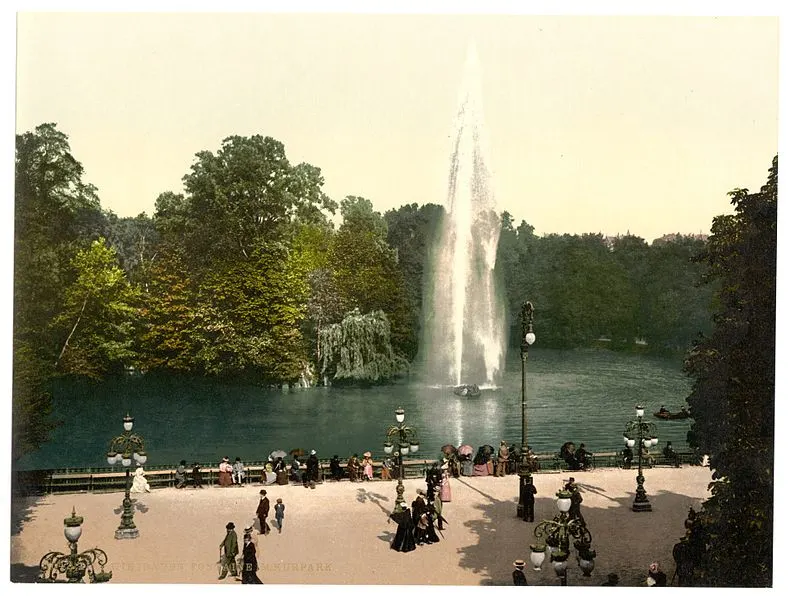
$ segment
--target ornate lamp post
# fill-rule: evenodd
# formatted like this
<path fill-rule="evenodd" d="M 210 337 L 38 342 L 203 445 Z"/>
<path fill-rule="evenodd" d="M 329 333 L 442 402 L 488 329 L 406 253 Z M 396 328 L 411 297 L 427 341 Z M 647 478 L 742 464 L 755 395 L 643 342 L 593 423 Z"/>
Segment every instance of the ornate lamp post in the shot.
<path fill-rule="evenodd" d="M 144 441 L 140 436 L 131 432 L 135 418 L 128 415 L 123 420 L 124 432 L 111 440 L 107 458 L 108 463 L 112 466 L 119 463 L 126 468 L 125 496 L 123 502 L 123 511 L 120 525 L 115 533 L 115 539 L 131 539 L 139 537 L 139 532 L 133 520 L 132 502 L 130 498 L 131 481 L 130 476 L 130 467 L 133 459 L 139 467 L 147 461 L 147 455 L 144 449 Z"/>
<path fill-rule="evenodd" d="M 532 482 L 532 477 L 529 466 L 528 459 L 527 434 L 526 367 L 529 346 L 535 342 L 536 337 L 533 331 L 533 304 L 527 300 L 521 307 L 521 338 L 520 347 L 522 380 L 521 381 L 521 407 L 522 423 L 521 446 L 521 458 L 519 468 L 519 500 L 517 508 L 517 516 L 527 521 L 527 510 L 525 510 L 525 490 Z"/>
<path fill-rule="evenodd" d="M 401 504 L 404 500 L 403 494 L 404 490 L 403 481 L 403 457 L 411 452 L 416 453 L 419 449 L 419 444 L 417 439 L 416 430 L 412 427 L 404 425 L 405 413 L 403 408 L 399 407 L 395 412 L 396 418 L 398 425 L 389 427 L 386 433 L 386 440 L 384 444 L 384 450 L 387 455 L 392 454 L 398 460 L 398 477 L 396 489 L 397 494 L 394 511 L 396 513 L 403 511 Z M 397 440 L 398 449 L 394 451 L 393 437 Z"/>
<path fill-rule="evenodd" d="M 37 582 L 58 582 L 83 583 L 86 572 L 90 583 L 101 583 L 109 581 L 112 576 L 112 572 L 104 572 L 104 566 L 108 560 L 106 553 L 102 550 L 97 548 L 78 553 L 77 548 L 77 542 L 82 532 L 83 517 L 76 515 L 74 507 L 71 516 L 64 519 L 64 533 L 70 548 L 70 553 L 50 552 L 43 556 L 40 562 L 40 571 Z M 99 564 L 100 572 L 95 572 L 94 563 Z M 57 578 L 59 574 L 65 575 L 65 580 Z"/>
<path fill-rule="evenodd" d="M 547 549 L 549 549 L 551 562 L 562 586 L 567 586 L 567 573 L 568 559 L 570 555 L 570 538 L 576 539 L 573 544 L 577 551 L 577 562 L 585 577 L 589 577 L 594 568 L 595 551 L 591 549 L 592 535 L 583 522 L 577 518 L 571 518 L 568 514 L 571 504 L 571 493 L 562 490 L 557 492 L 557 506 L 560 513 L 551 520 L 544 520 L 535 527 L 534 534 L 538 542 L 530 546 L 531 550 L 530 560 L 534 570 L 540 571 Z"/>
<path fill-rule="evenodd" d="M 658 444 L 658 439 L 655 432 L 657 427 L 652 423 L 643 422 L 644 409 L 641 405 L 635 406 L 637 420 L 627 422 L 624 433 L 624 441 L 631 449 L 637 444 L 638 450 L 638 474 L 636 478 L 637 484 L 635 498 L 633 503 L 632 510 L 636 512 L 653 511 L 645 491 L 643 484 L 645 480 L 642 470 L 642 461 L 643 447 L 647 449 Z"/>

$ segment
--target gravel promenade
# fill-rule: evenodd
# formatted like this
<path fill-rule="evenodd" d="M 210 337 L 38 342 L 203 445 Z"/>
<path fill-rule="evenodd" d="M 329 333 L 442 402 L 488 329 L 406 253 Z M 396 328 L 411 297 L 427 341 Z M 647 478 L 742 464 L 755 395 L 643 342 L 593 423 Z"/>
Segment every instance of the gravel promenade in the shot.
<path fill-rule="evenodd" d="M 240 488 L 164 489 L 136 496 L 135 521 L 141 533 L 136 540 L 116 540 L 113 534 L 119 523 L 122 493 L 52 495 L 12 500 L 11 555 L 11 580 L 28 581 L 36 576 L 39 560 L 47 551 L 68 551 L 63 532 L 63 520 L 73 508 L 85 518 L 79 550 L 99 547 L 107 552 L 114 583 L 143 583 L 240 584 L 230 577 L 218 582 L 219 547 L 228 521 L 234 521 L 241 545 L 242 530 L 253 522 L 260 490 L 266 487 L 272 506 L 279 496 L 287 506 L 283 532 L 258 537 L 259 576 L 265 584 L 320 584 L 511 585 L 512 562 L 519 558 L 529 562 L 529 549 L 535 524 L 556 514 L 554 495 L 571 473 L 536 473 L 536 523 L 526 523 L 515 517 L 518 477 L 464 477 L 451 480 L 452 501 L 444 505 L 443 514 L 449 522 L 442 541 L 403 555 L 388 548 L 397 526 L 386 520 L 395 500 L 395 481 L 377 481 L 365 483 L 325 482 L 312 490 L 297 486 L 266 486 L 251 484 Z M 568 585 L 599 586 L 610 572 L 617 572 L 623 586 L 643 586 L 649 563 L 659 560 L 670 581 L 674 571 L 671 549 L 684 532 L 683 522 L 690 506 L 698 509 L 707 495 L 711 474 L 707 467 L 684 466 L 680 468 L 659 467 L 645 471 L 647 492 L 654 511 L 639 514 L 631 511 L 636 472 L 610 468 L 573 473 L 583 492 L 582 510 L 593 537 L 597 565 L 591 577 L 584 578 L 576 564 L 569 566 Z M 547 559 L 541 572 L 525 569 L 529 585 L 554 585 L 558 583 Z M 410 504 L 423 480 L 405 480 L 405 497 Z"/>

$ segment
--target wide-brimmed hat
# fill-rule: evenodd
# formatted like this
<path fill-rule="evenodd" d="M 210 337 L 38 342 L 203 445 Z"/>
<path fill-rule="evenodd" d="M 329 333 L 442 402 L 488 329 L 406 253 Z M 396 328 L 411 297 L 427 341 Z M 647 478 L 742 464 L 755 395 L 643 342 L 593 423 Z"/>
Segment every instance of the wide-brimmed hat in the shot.
<path fill-rule="evenodd" d="M 518 559 L 513 562 L 513 564 L 516 568 L 520 569 L 524 568 L 525 564 L 524 560 Z"/>
<path fill-rule="evenodd" d="M 226 456 L 227 457 L 223 457 L 222 460 L 224 462 L 228 462 L 229 460 L 230 459 Z"/>
<path fill-rule="evenodd" d="M 235 529 L 235 524 L 232 522 L 228 522 L 226 526 L 226 529 Z"/>
<path fill-rule="evenodd" d="M 425 491 L 424 491 L 421 489 L 417 489 L 417 494 L 423 496 L 421 495 L 425 495 Z"/>
<path fill-rule="evenodd" d="M 650 572 L 655 573 L 659 571 L 659 564 L 658 562 L 654 562 L 650 564 L 649 569 Z"/>
<path fill-rule="evenodd" d="M 316 453 L 315 449 L 313 449 L 310 451 L 310 455 L 316 455 Z"/>
<path fill-rule="evenodd" d="M 372 455 L 370 451 L 366 451 L 363 455 L 365 457 L 371 457 Z"/>

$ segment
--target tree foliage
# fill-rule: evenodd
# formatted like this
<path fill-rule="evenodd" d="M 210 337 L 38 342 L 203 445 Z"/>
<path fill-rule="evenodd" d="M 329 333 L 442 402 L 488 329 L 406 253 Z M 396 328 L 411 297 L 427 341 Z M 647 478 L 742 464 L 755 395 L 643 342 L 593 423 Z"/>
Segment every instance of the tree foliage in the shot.
<path fill-rule="evenodd" d="M 161 197 L 158 208 L 160 216 L 168 218 L 167 223 L 178 225 L 191 258 L 205 260 L 216 258 L 228 259 L 238 255 L 249 257 L 259 242 L 281 240 L 288 225 L 295 220 L 302 222 L 319 222 L 323 220 L 322 210 L 334 212 L 335 204 L 322 192 L 323 178 L 319 169 L 307 164 L 291 165 L 286 157 L 283 144 L 273 138 L 255 135 L 248 138 L 236 136 L 226 138 L 217 154 L 207 151 L 199 152 L 189 174 L 183 177 L 187 197 L 180 201 L 176 195 Z"/>
<path fill-rule="evenodd" d="M 72 156 L 67 137 L 52 123 L 44 123 L 33 131 L 16 136 L 14 236 L 13 396 L 12 403 L 14 457 L 34 449 L 47 439 L 53 423 L 49 417 L 51 410 L 49 389 L 61 341 L 48 325 L 63 309 L 66 289 L 74 279 L 72 260 L 77 251 L 88 246 L 103 230 L 104 220 L 94 186 L 83 181 L 83 166 Z"/>
<path fill-rule="evenodd" d="M 633 348 L 637 339 L 646 341 L 651 351 L 682 351 L 688 349 L 698 334 L 708 332 L 711 327 L 708 320 L 712 291 L 710 283 L 697 284 L 703 271 L 701 265 L 693 263 L 692 258 L 702 250 L 704 241 L 688 236 L 675 236 L 669 239 L 657 240 L 649 246 L 643 239 L 629 235 L 608 239 L 596 234 L 535 236 L 533 227 L 523 222 L 514 230 L 511 214 L 503 213 L 497 271 L 504 282 L 511 324 L 511 341 L 518 344 L 519 328 L 518 317 L 520 304 L 529 298 L 541 310 L 536 312 L 536 328 L 541 331 L 541 342 L 544 347 L 569 348 L 590 346 L 602 337 L 608 339 L 608 347 L 615 349 Z"/>
<path fill-rule="evenodd" d="M 736 214 L 715 217 L 711 236 L 701 259 L 708 269 L 706 277 L 718 284 L 714 329 L 710 336 L 700 339 L 686 358 L 685 369 L 695 380 L 692 393 L 687 400 L 695 417 L 689 441 L 708 456 L 715 481 L 711 485 L 711 498 L 704 503 L 704 526 L 709 545 L 700 568 L 703 582 L 708 586 L 764 587 L 772 585 L 772 557 L 774 442 L 774 409 L 777 211 L 777 160 L 775 156 L 767 183 L 758 194 L 740 188 L 730 193 Z"/>
<path fill-rule="evenodd" d="M 371 383 L 388 381 L 401 374 L 405 373 L 409 362 L 394 351 L 390 341 L 390 326 L 386 314 L 380 310 L 364 315 L 356 308 L 346 315 L 342 321 L 322 329 L 320 335 L 320 373 L 336 382 L 346 382 L 353 381 Z"/>
<path fill-rule="evenodd" d="M 122 371 L 126 365 L 131 365 L 136 355 L 133 348 L 134 330 L 138 318 L 137 293 L 129 284 L 123 271 L 118 264 L 115 251 L 107 246 L 103 237 L 90 244 L 89 248 L 79 251 L 72 262 L 77 278 L 66 288 L 63 308 L 50 324 L 55 336 L 63 342 L 55 365 L 59 372 L 97 379 L 109 372 Z"/>
<path fill-rule="evenodd" d="M 387 224 L 381 215 L 374 211 L 369 199 L 348 195 L 341 203 L 341 211 L 344 221 L 333 238 L 328 257 L 328 262 L 334 274 L 334 278 L 347 303 L 365 314 L 382 309 L 387 316 L 392 332 L 392 344 L 396 352 L 411 359 L 415 354 L 417 345 L 416 332 L 410 325 L 410 309 L 402 272 L 398 267 L 397 254 L 387 241 Z"/>

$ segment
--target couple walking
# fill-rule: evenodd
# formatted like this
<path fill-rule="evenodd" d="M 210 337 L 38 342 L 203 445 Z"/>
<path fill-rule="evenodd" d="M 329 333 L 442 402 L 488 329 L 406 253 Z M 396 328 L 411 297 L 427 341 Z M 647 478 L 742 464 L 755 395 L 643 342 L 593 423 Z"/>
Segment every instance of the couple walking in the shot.
<path fill-rule="evenodd" d="M 271 529 L 267 521 L 270 509 L 270 500 L 268 499 L 266 490 L 261 490 L 259 504 L 256 511 L 256 514 L 259 520 L 261 532 L 265 535 L 269 534 Z M 275 508 L 275 518 L 279 533 L 282 533 L 282 524 L 284 516 L 285 506 L 281 498 L 277 498 Z"/>
<path fill-rule="evenodd" d="M 229 573 L 238 580 L 238 574 L 236 564 L 236 557 L 239 552 L 237 537 L 234 522 L 229 522 L 226 526 L 226 536 L 220 544 L 220 555 L 221 571 L 219 579 L 224 580 Z M 243 538 L 244 543 L 242 554 L 242 573 L 241 580 L 242 584 L 263 584 L 257 575 L 258 567 L 256 553 L 256 548 L 251 535 L 246 531 Z"/>

